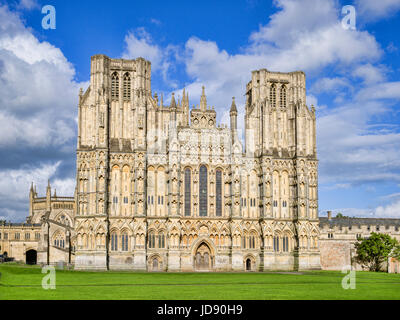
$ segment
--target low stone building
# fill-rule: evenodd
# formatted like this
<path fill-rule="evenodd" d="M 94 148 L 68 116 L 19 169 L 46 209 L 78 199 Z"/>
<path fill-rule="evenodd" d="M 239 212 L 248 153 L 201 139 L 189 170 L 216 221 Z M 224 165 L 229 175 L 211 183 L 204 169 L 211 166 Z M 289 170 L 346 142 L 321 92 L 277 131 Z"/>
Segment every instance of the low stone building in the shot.
<path fill-rule="evenodd" d="M 30 197 L 29 215 L 26 220 L 26 223 L 12 223 L 0 222 L 0 253 L 7 257 L 29 264 L 56 264 L 60 262 L 67 264 L 74 264 L 74 246 L 72 240 L 74 236 L 74 216 L 75 202 L 74 197 L 61 197 L 57 196 L 55 191 L 51 196 L 51 188 L 49 183 L 45 197 L 38 197 L 36 190 L 32 184 L 29 199 Z"/>
<path fill-rule="evenodd" d="M 372 232 L 388 234 L 392 237 L 400 241 L 400 219 L 378 218 L 361 218 L 339 217 L 332 217 L 331 212 L 328 212 L 328 217 L 319 217 L 320 223 L 319 222 L 320 231 L 320 241 L 319 241 L 321 257 L 321 268 L 327 270 L 340 270 L 350 265 L 357 270 L 362 270 L 362 267 L 354 262 L 353 259 L 356 254 L 354 245 L 358 238 L 364 238 L 369 237 Z M 389 259 L 389 266 L 383 266 L 390 272 L 400 272 L 397 260 Z"/>

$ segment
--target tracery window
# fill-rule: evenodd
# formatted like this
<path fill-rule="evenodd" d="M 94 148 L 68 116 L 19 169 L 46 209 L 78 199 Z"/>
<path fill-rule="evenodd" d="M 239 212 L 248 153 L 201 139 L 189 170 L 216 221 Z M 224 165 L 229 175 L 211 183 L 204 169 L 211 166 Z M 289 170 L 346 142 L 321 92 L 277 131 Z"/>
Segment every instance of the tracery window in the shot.
<path fill-rule="evenodd" d="M 203 164 L 200 168 L 199 190 L 199 215 L 202 216 L 207 216 L 207 207 L 208 203 L 207 196 L 208 198 L 207 189 L 208 180 L 207 175 L 207 169 Z"/>
<path fill-rule="evenodd" d="M 111 238 L 111 251 L 117 251 L 118 249 L 118 235 L 116 233 L 112 233 Z"/>
<path fill-rule="evenodd" d="M 122 246 L 122 251 L 128 251 L 128 234 L 126 233 L 124 233 L 121 238 Z"/>
<path fill-rule="evenodd" d="M 124 75 L 123 84 L 123 95 L 124 99 L 130 99 L 131 97 L 131 79 L 128 72 Z"/>
<path fill-rule="evenodd" d="M 190 216 L 191 214 L 191 172 L 189 168 L 185 169 L 185 197 L 184 202 L 185 200 L 184 209 L 184 215 L 186 216 Z"/>
<path fill-rule="evenodd" d="M 222 174 L 221 170 L 217 170 L 216 173 L 216 216 L 222 216 Z"/>
<path fill-rule="evenodd" d="M 274 236 L 274 241 L 273 245 L 274 249 L 275 252 L 279 252 L 279 241 L 280 243 L 279 238 L 278 236 Z"/>
<path fill-rule="evenodd" d="M 155 236 L 154 232 L 152 232 L 149 234 L 148 243 L 149 248 L 155 248 Z"/>
<path fill-rule="evenodd" d="M 54 246 L 61 248 L 65 248 L 65 240 L 62 234 L 59 234 L 55 237 L 54 242 Z"/>
<path fill-rule="evenodd" d="M 270 90 L 270 102 L 272 107 L 276 107 L 276 85 L 274 84 L 272 84 Z"/>
<path fill-rule="evenodd" d="M 164 233 L 156 234 L 156 232 L 152 231 L 149 233 L 148 240 L 148 247 L 151 248 L 165 248 L 165 237 Z"/>
<path fill-rule="evenodd" d="M 255 247 L 255 238 L 253 235 L 249 237 L 249 248 L 254 249 Z"/>
<path fill-rule="evenodd" d="M 111 81 L 111 96 L 113 99 L 117 99 L 119 96 L 119 78 L 117 72 L 115 72 L 112 74 Z"/>
<path fill-rule="evenodd" d="M 286 236 L 282 238 L 283 242 L 282 244 L 283 246 L 282 250 L 285 252 L 288 252 L 289 250 L 288 241 L 288 237 Z"/>
<path fill-rule="evenodd" d="M 286 107 L 287 96 L 286 91 L 286 86 L 284 85 L 282 85 L 280 92 L 280 106 L 282 107 Z"/>
<path fill-rule="evenodd" d="M 158 248 L 165 248 L 165 238 L 164 234 L 159 234 L 158 237 Z"/>

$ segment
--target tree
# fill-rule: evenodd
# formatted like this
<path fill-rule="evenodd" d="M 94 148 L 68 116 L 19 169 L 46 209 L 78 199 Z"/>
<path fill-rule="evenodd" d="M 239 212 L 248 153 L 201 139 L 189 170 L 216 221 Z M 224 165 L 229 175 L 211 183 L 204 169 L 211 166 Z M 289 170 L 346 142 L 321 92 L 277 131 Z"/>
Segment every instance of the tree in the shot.
<path fill-rule="evenodd" d="M 384 262 L 387 261 L 388 257 L 396 255 L 400 252 L 399 244 L 397 240 L 393 238 L 386 234 L 376 233 L 372 232 L 370 238 L 360 239 L 355 244 L 356 252 L 355 261 L 360 264 L 364 267 L 366 267 L 371 271 L 380 271 Z"/>
<path fill-rule="evenodd" d="M 392 255 L 390 255 L 398 260 L 400 260 L 400 245 L 397 245 L 393 250 Z"/>

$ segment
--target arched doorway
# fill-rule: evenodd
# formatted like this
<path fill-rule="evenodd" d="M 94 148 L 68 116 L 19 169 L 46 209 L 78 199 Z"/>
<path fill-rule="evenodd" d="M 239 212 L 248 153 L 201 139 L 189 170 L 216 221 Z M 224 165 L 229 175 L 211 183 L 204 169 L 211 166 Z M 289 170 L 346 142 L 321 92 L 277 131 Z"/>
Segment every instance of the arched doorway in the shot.
<path fill-rule="evenodd" d="M 249 258 L 247 259 L 246 260 L 246 271 L 250 271 L 252 270 L 252 266 L 251 259 Z"/>
<path fill-rule="evenodd" d="M 163 264 L 161 256 L 155 255 L 148 258 L 148 269 L 149 271 L 153 271 L 157 272 L 158 271 L 162 271 L 163 269 Z"/>
<path fill-rule="evenodd" d="M 33 265 L 37 264 L 37 251 L 32 249 L 26 252 L 26 264 Z"/>
<path fill-rule="evenodd" d="M 158 260 L 157 258 L 153 258 L 152 265 L 152 270 L 154 271 L 158 271 L 159 269 L 159 265 Z"/>
<path fill-rule="evenodd" d="M 196 251 L 194 258 L 194 262 L 195 270 L 200 271 L 207 271 L 211 269 L 212 269 L 213 262 L 213 258 L 211 254 L 211 250 L 207 244 L 203 242 L 204 243 L 201 243 Z"/>

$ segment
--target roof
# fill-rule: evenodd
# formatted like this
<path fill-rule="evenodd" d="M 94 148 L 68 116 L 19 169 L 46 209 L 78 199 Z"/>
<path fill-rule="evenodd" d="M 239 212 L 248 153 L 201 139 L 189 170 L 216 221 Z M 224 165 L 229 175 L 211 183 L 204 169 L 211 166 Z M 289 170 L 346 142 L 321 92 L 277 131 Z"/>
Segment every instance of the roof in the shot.
<path fill-rule="evenodd" d="M 328 217 L 319 217 L 320 222 L 319 225 L 321 227 L 325 225 L 329 225 L 331 227 L 337 226 L 341 227 L 346 226 L 359 226 L 363 225 L 388 226 L 395 226 L 400 227 L 400 219 L 388 218 L 354 218 L 346 217 L 340 218 L 334 217 L 329 220 Z"/>
<path fill-rule="evenodd" d="M 22 223 L 7 223 L 3 224 L 0 224 L 0 228 L 1 226 L 12 227 L 40 227 L 41 225 L 42 224 L 38 224 Z"/>

